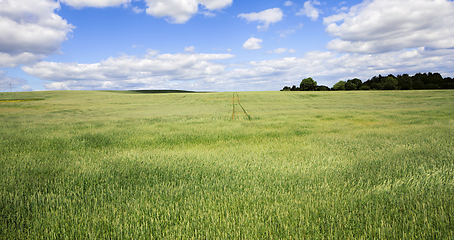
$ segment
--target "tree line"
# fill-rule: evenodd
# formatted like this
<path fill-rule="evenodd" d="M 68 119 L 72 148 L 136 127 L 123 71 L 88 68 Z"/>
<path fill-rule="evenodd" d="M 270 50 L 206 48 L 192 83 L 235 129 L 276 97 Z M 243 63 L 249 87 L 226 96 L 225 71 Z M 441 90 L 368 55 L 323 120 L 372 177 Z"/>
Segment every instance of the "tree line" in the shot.
<path fill-rule="evenodd" d="M 418 73 L 413 76 L 409 76 L 408 74 L 404 74 L 395 76 L 391 74 L 387 76 L 376 76 L 364 82 L 358 78 L 350 79 L 346 81 L 339 81 L 330 88 L 326 86 L 320 85 L 310 77 L 302 80 L 299 87 L 294 85 L 291 87 L 286 86 L 280 91 L 327 91 L 334 90 L 332 91 L 353 90 L 409 90 L 432 89 L 454 89 L 454 79 L 450 77 L 443 78 L 441 74 L 428 72 L 430 73 Z"/>

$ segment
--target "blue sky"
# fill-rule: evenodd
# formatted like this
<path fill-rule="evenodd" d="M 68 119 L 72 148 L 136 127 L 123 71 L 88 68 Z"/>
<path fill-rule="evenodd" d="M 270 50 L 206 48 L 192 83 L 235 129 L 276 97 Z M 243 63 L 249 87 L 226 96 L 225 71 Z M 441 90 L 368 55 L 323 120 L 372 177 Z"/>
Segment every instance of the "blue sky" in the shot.
<path fill-rule="evenodd" d="M 428 72 L 438 72 L 445 76 L 454 76 L 454 2 L 447 0 L 348 0 L 332 1 L 312 0 L 308 1 L 264 0 L 259 1 L 217 0 L 0 0 L 0 91 L 16 91 L 48 90 L 131 89 L 178 89 L 208 91 L 233 91 L 278 90 L 285 86 L 298 85 L 302 78 L 311 77 L 321 85 L 331 86 L 340 80 L 359 78 L 364 81 L 376 75 Z"/>

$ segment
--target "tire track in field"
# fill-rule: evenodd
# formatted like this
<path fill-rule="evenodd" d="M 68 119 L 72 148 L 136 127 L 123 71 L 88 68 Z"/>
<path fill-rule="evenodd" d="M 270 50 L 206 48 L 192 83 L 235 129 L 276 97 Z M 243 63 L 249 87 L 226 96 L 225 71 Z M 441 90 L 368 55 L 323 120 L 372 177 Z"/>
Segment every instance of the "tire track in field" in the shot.
<path fill-rule="evenodd" d="M 233 92 L 232 103 L 232 120 L 234 120 L 235 112 L 235 100 L 237 100 L 237 104 L 240 106 L 243 111 L 243 112 L 247 117 L 250 122 L 252 120 L 250 116 L 240 102 L 240 98 L 238 93 L 234 93 Z M 235 94 L 236 94 L 236 98 L 235 99 Z"/>

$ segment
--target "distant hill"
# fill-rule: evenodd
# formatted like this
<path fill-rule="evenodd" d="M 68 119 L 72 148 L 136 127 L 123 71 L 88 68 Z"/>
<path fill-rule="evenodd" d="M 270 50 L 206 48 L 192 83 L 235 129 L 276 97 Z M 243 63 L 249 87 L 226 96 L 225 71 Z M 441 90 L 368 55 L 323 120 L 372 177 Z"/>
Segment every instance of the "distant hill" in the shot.
<path fill-rule="evenodd" d="M 196 93 L 195 91 L 177 90 L 130 90 L 126 91 L 123 92 L 127 93 L 131 93 L 144 94 L 148 94 L 165 93 Z"/>

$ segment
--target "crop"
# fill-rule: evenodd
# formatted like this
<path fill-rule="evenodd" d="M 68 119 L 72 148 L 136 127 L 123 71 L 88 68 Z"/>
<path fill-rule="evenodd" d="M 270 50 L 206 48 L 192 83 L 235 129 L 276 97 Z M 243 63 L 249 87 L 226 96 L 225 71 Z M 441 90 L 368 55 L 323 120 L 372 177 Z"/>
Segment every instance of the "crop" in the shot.
<path fill-rule="evenodd" d="M 232 97 L 232 93 L 156 93 L 93 91 L 73 91 L 0 93 L 0 112 L 0 239 L 284 239 L 454 239 L 454 125 L 453 90 L 438 91 L 328 92 L 240 92 Z M 14 99 L 45 99 L 40 101 L 13 102 Z M 232 110 L 236 106 L 238 111 L 233 119 Z"/>

